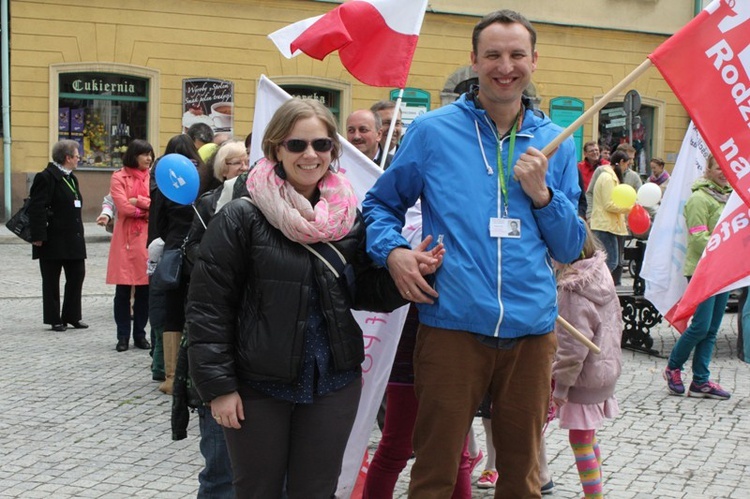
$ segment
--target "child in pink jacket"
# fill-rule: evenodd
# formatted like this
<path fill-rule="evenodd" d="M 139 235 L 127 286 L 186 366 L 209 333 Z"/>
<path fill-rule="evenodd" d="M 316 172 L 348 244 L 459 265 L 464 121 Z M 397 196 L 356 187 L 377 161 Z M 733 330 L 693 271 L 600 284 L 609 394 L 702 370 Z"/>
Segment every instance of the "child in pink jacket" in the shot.
<path fill-rule="evenodd" d="M 553 399 L 559 410 L 560 427 L 569 430 L 569 441 L 576 459 L 576 464 L 583 489 L 586 498 L 603 498 L 602 485 L 601 458 L 596 433 L 605 419 L 613 418 L 620 412 L 613 392 L 621 371 L 621 342 L 622 326 L 621 311 L 614 283 L 606 264 L 606 255 L 599 247 L 598 240 L 589 232 L 580 259 L 570 264 L 560 266 L 558 270 L 558 299 L 559 315 L 569 322 L 601 349 L 601 354 L 595 354 L 557 325 L 555 330 L 558 342 L 558 347 L 552 371 L 555 384 Z"/>

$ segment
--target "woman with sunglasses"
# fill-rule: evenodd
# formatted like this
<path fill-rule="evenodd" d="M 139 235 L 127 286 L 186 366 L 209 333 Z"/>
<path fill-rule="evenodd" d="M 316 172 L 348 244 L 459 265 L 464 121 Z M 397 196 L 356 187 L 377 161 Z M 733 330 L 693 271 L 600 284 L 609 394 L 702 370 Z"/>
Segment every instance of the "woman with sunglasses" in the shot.
<path fill-rule="evenodd" d="M 269 122 L 261 144 L 265 157 L 250 170 L 246 184 L 249 197 L 228 202 L 214 217 L 204 235 L 192 275 L 187 307 L 190 373 L 202 400 L 210 401 L 211 414 L 224 429 L 232 465 L 236 497 L 280 497 L 285 483 L 288 498 L 330 498 L 335 491 L 345 448 L 357 411 L 362 383 L 360 365 L 364 358 L 363 335 L 351 312 L 351 308 L 388 311 L 405 304 L 386 269 L 373 266 L 365 251 L 365 228 L 352 187 L 331 165 L 341 154 L 334 117 L 322 104 L 313 100 L 291 99 L 280 107 Z M 422 242 L 423 273 L 433 273 L 442 260 L 442 245 L 426 252 L 429 238 Z M 334 274 L 339 253 L 352 268 L 353 284 Z"/>

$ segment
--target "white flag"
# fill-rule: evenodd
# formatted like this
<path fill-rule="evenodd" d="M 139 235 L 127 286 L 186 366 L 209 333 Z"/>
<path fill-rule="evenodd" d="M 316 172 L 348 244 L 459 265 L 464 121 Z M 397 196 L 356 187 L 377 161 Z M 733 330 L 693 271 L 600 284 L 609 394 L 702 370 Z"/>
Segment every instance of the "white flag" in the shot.
<path fill-rule="evenodd" d="M 679 300 L 685 291 L 687 284 L 683 269 L 687 247 L 687 232 L 683 212 L 684 206 L 691 193 L 691 188 L 696 179 L 703 175 L 710 152 L 692 121 L 685 136 L 668 186 L 654 221 L 648 240 L 640 275 L 645 281 L 645 296 L 664 316 Z"/>

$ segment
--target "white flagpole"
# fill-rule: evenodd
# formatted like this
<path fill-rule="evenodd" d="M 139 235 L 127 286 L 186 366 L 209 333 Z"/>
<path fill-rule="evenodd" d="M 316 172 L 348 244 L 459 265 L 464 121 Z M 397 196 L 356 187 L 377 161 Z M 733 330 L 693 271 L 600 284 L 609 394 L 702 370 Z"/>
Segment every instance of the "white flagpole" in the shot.
<path fill-rule="evenodd" d="M 387 137 L 381 159 L 380 166 L 381 169 L 385 169 L 385 165 L 390 148 L 390 146 L 395 128 L 396 121 L 398 120 L 400 112 L 400 107 L 404 91 L 404 88 L 400 88 L 396 103 L 396 104 L 389 128 L 388 132 Z"/>

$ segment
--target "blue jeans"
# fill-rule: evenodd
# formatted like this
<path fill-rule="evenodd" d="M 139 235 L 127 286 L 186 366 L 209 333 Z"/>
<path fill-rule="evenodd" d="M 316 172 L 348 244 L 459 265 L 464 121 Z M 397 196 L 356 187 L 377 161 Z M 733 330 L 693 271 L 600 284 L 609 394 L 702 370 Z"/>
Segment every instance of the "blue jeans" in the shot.
<path fill-rule="evenodd" d="M 606 265 L 612 275 L 615 285 L 620 285 L 619 274 L 617 271 L 620 265 L 620 256 L 619 251 L 620 245 L 618 236 L 615 234 L 603 231 L 593 230 L 593 234 L 597 237 L 602 244 L 606 253 Z"/>
<path fill-rule="evenodd" d="M 689 357 L 693 351 L 693 360 L 692 364 L 693 380 L 697 385 L 708 381 L 710 376 L 709 365 L 713 352 L 718 331 L 722 321 L 728 299 L 729 292 L 710 297 L 699 305 L 696 310 L 689 326 L 680 337 L 671 352 L 668 363 L 669 369 L 682 369 Z"/>
<path fill-rule="evenodd" d="M 205 460 L 205 467 L 199 474 L 199 484 L 198 499 L 230 499 L 234 497 L 232 482 L 233 478 L 231 464 L 222 427 L 212 417 L 209 407 L 201 407 L 197 409 L 199 417 L 199 427 L 201 436 L 200 443 L 200 450 Z"/>

